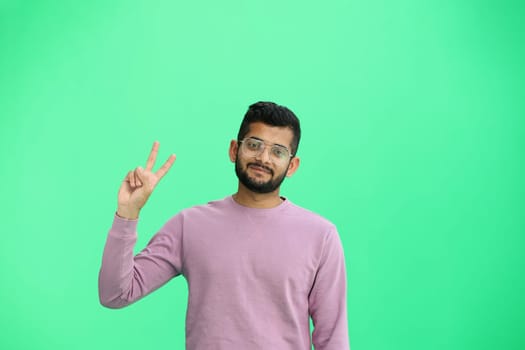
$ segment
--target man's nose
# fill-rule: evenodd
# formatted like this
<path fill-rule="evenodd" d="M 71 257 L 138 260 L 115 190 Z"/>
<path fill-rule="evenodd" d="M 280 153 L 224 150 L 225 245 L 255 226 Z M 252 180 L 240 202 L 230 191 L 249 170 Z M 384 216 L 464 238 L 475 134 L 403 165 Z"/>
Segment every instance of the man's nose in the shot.
<path fill-rule="evenodd" d="M 271 151 L 271 147 L 264 146 L 263 150 L 257 155 L 256 159 L 257 159 L 265 163 L 269 163 L 271 161 L 271 157 L 269 152 Z"/>

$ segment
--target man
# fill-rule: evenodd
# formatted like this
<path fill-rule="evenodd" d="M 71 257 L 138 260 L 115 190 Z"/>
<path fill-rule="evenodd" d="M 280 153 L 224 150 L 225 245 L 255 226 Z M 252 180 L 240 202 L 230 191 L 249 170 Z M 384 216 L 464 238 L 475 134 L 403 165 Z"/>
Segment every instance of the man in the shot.
<path fill-rule="evenodd" d="M 176 159 L 173 154 L 158 171 L 153 172 L 159 144 L 155 142 L 144 169 L 139 167 L 127 174 L 119 190 L 117 211 L 105 246 L 99 280 L 100 303 L 109 308 L 120 308 L 130 304 L 158 288 L 177 275 L 183 275 L 188 282 L 189 296 L 186 319 L 186 348 L 190 350 L 218 349 L 237 350 L 270 349 L 274 350 L 311 349 L 312 342 L 316 350 L 349 350 L 346 305 L 346 273 L 342 247 L 335 226 L 325 219 L 292 203 L 289 199 L 280 196 L 280 186 L 285 177 L 294 175 L 299 166 L 299 159 L 296 155 L 301 133 L 299 120 L 288 108 L 269 102 L 259 102 L 250 106 L 242 122 L 237 139 L 230 142 L 229 154 L 239 180 L 237 193 L 220 200 L 183 210 L 167 222 L 140 253 L 133 257 L 139 213 L 158 182 L 168 171 Z M 309 315 L 315 325 L 310 339 Z"/>

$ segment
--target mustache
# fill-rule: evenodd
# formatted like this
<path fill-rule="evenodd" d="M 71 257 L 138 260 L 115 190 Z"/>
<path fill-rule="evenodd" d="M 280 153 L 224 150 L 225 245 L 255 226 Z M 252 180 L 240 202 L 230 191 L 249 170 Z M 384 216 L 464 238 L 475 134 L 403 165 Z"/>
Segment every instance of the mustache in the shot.
<path fill-rule="evenodd" d="M 272 169 L 260 163 L 249 163 L 248 162 L 247 167 L 253 166 L 251 165 L 256 166 L 262 168 L 266 170 L 273 176 L 274 173 Z"/>

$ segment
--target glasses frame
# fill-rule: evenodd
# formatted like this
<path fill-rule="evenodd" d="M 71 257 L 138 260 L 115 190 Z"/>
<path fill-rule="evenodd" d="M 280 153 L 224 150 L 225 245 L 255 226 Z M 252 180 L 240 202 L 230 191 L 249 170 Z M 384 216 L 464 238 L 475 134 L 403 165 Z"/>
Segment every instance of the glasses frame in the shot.
<path fill-rule="evenodd" d="M 258 156 L 262 154 L 266 149 L 268 146 L 273 147 L 277 147 L 285 149 L 288 153 L 290 155 L 286 158 L 276 158 L 274 157 L 272 152 L 270 152 L 270 157 L 271 159 L 275 159 L 280 162 L 283 162 L 288 159 L 289 160 L 295 157 L 295 156 L 287 147 L 277 144 L 272 144 L 268 143 L 263 140 L 253 137 L 247 137 L 242 140 L 237 141 L 240 145 L 241 150 L 242 148 L 242 144 L 246 142 L 248 140 L 254 140 L 263 144 L 264 146 L 261 150 L 254 154 L 254 156 Z"/>

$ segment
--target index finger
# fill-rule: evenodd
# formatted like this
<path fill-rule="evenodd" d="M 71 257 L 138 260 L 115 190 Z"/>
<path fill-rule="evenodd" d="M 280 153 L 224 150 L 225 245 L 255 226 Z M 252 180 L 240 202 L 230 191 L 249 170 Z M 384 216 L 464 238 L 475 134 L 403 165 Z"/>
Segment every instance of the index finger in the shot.
<path fill-rule="evenodd" d="M 155 141 L 150 152 L 146 165 L 146 170 L 147 170 L 151 171 L 155 163 L 158 151 L 159 146 L 159 142 L 157 141 Z"/>

